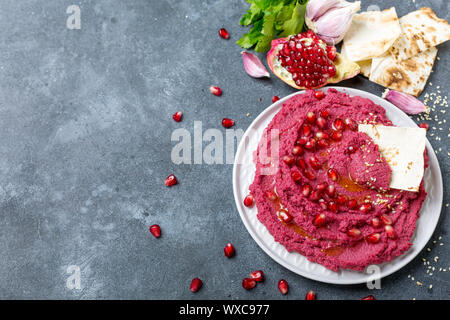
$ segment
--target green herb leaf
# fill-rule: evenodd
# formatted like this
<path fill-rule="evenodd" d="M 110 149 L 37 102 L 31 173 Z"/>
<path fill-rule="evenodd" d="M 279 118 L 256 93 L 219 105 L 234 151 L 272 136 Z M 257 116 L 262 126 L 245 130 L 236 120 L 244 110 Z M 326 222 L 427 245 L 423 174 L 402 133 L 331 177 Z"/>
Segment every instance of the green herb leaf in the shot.
<path fill-rule="evenodd" d="M 284 30 L 280 35 L 281 37 L 285 37 L 290 35 L 297 34 L 301 32 L 303 28 L 305 20 L 306 7 L 306 3 L 302 5 L 299 1 L 296 6 L 294 10 L 290 19 L 284 22 L 283 26 Z"/>

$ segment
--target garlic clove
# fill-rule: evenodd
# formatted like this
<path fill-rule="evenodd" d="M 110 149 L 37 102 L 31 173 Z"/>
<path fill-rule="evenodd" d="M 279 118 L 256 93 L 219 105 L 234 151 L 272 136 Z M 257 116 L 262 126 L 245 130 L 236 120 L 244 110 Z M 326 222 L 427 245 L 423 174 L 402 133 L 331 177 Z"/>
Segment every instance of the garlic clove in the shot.
<path fill-rule="evenodd" d="M 418 114 L 426 111 L 426 106 L 419 100 L 413 96 L 405 93 L 393 90 L 386 89 L 383 95 L 383 99 L 384 98 L 392 103 L 407 114 Z"/>
<path fill-rule="evenodd" d="M 306 12 L 306 17 L 311 21 L 315 21 L 330 9 L 338 5 L 343 1 L 341 0 L 309 0 L 307 5 Z"/>
<path fill-rule="evenodd" d="M 241 53 L 243 58 L 244 68 L 248 75 L 255 78 L 270 77 L 270 74 L 257 56 L 249 52 L 243 51 Z"/>

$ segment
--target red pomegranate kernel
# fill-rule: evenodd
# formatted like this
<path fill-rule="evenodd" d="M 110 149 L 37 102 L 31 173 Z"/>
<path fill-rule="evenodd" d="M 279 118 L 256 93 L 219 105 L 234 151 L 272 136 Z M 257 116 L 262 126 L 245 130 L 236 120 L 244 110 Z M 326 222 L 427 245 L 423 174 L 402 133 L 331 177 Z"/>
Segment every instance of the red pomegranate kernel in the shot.
<path fill-rule="evenodd" d="M 322 91 L 316 91 L 314 94 L 317 99 L 320 100 L 324 98 L 325 97 L 325 93 Z"/>
<path fill-rule="evenodd" d="M 426 123 L 420 123 L 419 126 L 420 128 L 424 128 L 427 132 L 429 129 L 429 125 Z"/>
<path fill-rule="evenodd" d="M 304 151 L 302 147 L 300 146 L 294 146 L 293 150 L 292 151 L 293 155 L 297 156 L 302 155 Z"/>
<path fill-rule="evenodd" d="M 317 118 L 316 123 L 317 126 L 321 129 L 325 129 L 327 125 L 327 122 L 325 118 L 321 115 L 321 116 Z"/>
<path fill-rule="evenodd" d="M 231 119 L 227 118 L 223 118 L 222 121 L 222 126 L 225 128 L 229 128 L 233 126 L 234 126 L 235 122 Z"/>
<path fill-rule="evenodd" d="M 294 157 L 290 155 L 287 155 L 283 157 L 283 161 L 286 165 L 291 166 L 295 163 L 295 159 Z"/>
<path fill-rule="evenodd" d="M 170 174 L 165 180 L 165 184 L 168 188 L 169 187 L 176 185 L 178 182 L 176 176 L 174 174 Z"/>
<path fill-rule="evenodd" d="M 328 208 L 328 206 L 325 200 L 323 199 L 319 199 L 318 204 L 319 202 L 320 207 L 324 210 L 327 210 Z"/>
<path fill-rule="evenodd" d="M 333 201 L 329 201 L 328 204 L 328 209 L 333 212 L 335 213 L 338 212 L 338 207 L 337 203 L 336 203 Z"/>
<path fill-rule="evenodd" d="M 306 119 L 309 123 L 314 124 L 316 120 L 316 116 L 315 116 L 314 112 L 311 112 L 311 111 L 307 113 L 306 118 Z"/>
<path fill-rule="evenodd" d="M 329 147 L 329 143 L 328 140 L 324 139 L 322 139 L 317 142 L 317 147 L 322 148 L 322 149 L 327 148 Z"/>
<path fill-rule="evenodd" d="M 319 190 L 317 191 L 322 192 L 327 188 L 328 184 L 326 183 L 318 183 L 320 184 L 316 185 L 316 190 Z"/>
<path fill-rule="evenodd" d="M 281 294 L 285 295 L 287 294 L 289 289 L 288 282 L 286 280 L 282 279 L 280 280 L 279 280 L 278 284 L 278 288 L 281 293 Z"/>
<path fill-rule="evenodd" d="M 336 187 L 333 185 L 328 185 L 326 189 L 326 191 L 327 195 L 331 198 L 334 198 L 336 195 Z"/>
<path fill-rule="evenodd" d="M 328 110 L 324 110 L 320 112 L 320 117 L 326 118 L 325 119 L 329 117 L 329 112 Z"/>
<path fill-rule="evenodd" d="M 398 236 L 394 228 L 390 225 L 386 225 L 385 228 L 386 234 L 388 238 L 393 239 L 397 239 Z"/>
<path fill-rule="evenodd" d="M 352 228 L 347 231 L 347 234 L 349 237 L 356 238 L 360 237 L 361 233 L 361 231 L 360 230 L 356 228 Z"/>
<path fill-rule="evenodd" d="M 257 282 L 262 282 L 264 279 L 264 272 L 261 270 L 257 270 L 250 273 L 250 278 Z"/>
<path fill-rule="evenodd" d="M 305 297 L 305 300 L 316 300 L 316 294 L 315 292 L 311 290 L 312 291 L 308 291 Z"/>
<path fill-rule="evenodd" d="M 230 37 L 229 33 L 225 28 L 221 28 L 218 32 L 219 36 L 223 38 L 224 39 L 229 39 Z"/>
<path fill-rule="evenodd" d="M 271 201 L 275 201 L 277 199 L 277 195 L 272 191 L 267 191 L 265 194 L 268 200 L 269 199 Z"/>
<path fill-rule="evenodd" d="M 245 197 L 243 202 L 246 207 L 252 207 L 254 204 L 254 200 L 253 196 L 249 194 Z"/>
<path fill-rule="evenodd" d="M 373 295 L 369 295 L 365 297 L 360 300 L 375 300 L 375 297 Z"/>
<path fill-rule="evenodd" d="M 190 290 L 195 293 L 199 291 L 202 286 L 203 283 L 202 280 L 196 277 L 197 278 L 192 279 L 190 286 Z"/>
<path fill-rule="evenodd" d="M 336 48 L 333 46 L 327 46 L 327 55 L 329 59 L 333 61 L 336 60 L 337 54 Z"/>
<path fill-rule="evenodd" d="M 324 139 L 328 139 L 329 135 L 328 137 L 328 134 L 322 131 L 317 131 L 315 135 L 316 139 L 320 140 Z"/>
<path fill-rule="evenodd" d="M 173 120 L 177 122 L 179 122 L 183 119 L 182 118 L 183 113 L 180 111 L 175 112 L 172 116 Z"/>
<path fill-rule="evenodd" d="M 388 215 L 384 214 L 383 213 L 380 217 L 380 221 L 385 225 L 392 225 L 392 221 L 390 217 Z"/>
<path fill-rule="evenodd" d="M 318 202 L 321 196 L 321 192 L 317 190 L 316 190 L 314 191 L 313 191 L 311 195 L 310 200 L 316 202 L 317 200 Z"/>
<path fill-rule="evenodd" d="M 309 140 L 305 137 L 301 137 L 303 138 L 299 138 L 296 142 L 295 144 L 298 145 L 302 145 L 304 146 L 308 141 Z"/>
<path fill-rule="evenodd" d="M 294 182 L 299 183 L 301 181 L 302 177 L 301 173 L 298 171 L 295 170 L 291 172 L 291 178 L 292 178 Z"/>
<path fill-rule="evenodd" d="M 306 197 L 307 197 L 311 194 L 312 190 L 312 187 L 308 184 L 306 184 L 301 187 L 301 193 Z"/>
<path fill-rule="evenodd" d="M 244 278 L 242 282 L 242 286 L 245 290 L 249 290 L 253 289 L 256 285 L 256 281 L 254 279 L 248 278 Z"/>
<path fill-rule="evenodd" d="M 316 141 L 313 139 L 309 139 L 305 145 L 304 146 L 305 149 L 310 150 L 314 150 L 316 145 Z"/>
<path fill-rule="evenodd" d="M 339 195 L 336 200 L 338 204 L 342 205 L 346 205 L 347 204 L 347 200 L 348 200 L 346 196 L 344 195 Z"/>
<path fill-rule="evenodd" d="M 332 131 L 331 138 L 332 140 L 336 141 L 340 141 L 342 139 L 343 135 L 341 131 Z"/>
<path fill-rule="evenodd" d="M 344 121 L 346 126 L 349 130 L 356 131 L 358 129 L 358 125 L 357 122 L 350 118 L 346 118 Z"/>
<path fill-rule="evenodd" d="M 307 179 L 308 178 L 310 180 L 314 180 L 316 179 L 316 175 L 315 174 L 312 170 L 308 169 L 305 169 L 303 173 Z"/>
<path fill-rule="evenodd" d="M 222 92 L 221 88 L 217 86 L 211 86 L 210 88 L 210 92 L 215 95 L 217 96 L 221 96 Z"/>
<path fill-rule="evenodd" d="M 349 154 L 352 154 L 356 152 L 356 147 L 352 145 L 348 146 L 347 150 Z"/>
<path fill-rule="evenodd" d="M 359 210 L 364 213 L 367 213 L 371 211 L 372 209 L 372 205 L 369 203 L 364 203 L 360 206 Z"/>
<path fill-rule="evenodd" d="M 326 219 L 326 217 L 324 213 L 321 213 L 317 215 L 316 216 L 313 220 L 313 224 L 318 227 L 325 225 Z"/>
<path fill-rule="evenodd" d="M 375 228 L 379 228 L 381 225 L 381 223 L 379 219 L 377 218 L 373 218 L 371 221 L 371 225 Z"/>
<path fill-rule="evenodd" d="M 366 241 L 370 243 L 375 244 L 379 242 L 380 238 L 380 234 L 378 233 L 371 233 L 373 234 L 369 234 L 366 238 Z"/>
<path fill-rule="evenodd" d="M 278 211 L 277 212 L 277 216 L 279 219 L 281 221 L 285 223 L 291 223 L 293 219 L 292 215 L 287 211 L 282 209 Z"/>
<path fill-rule="evenodd" d="M 306 124 L 303 124 L 301 128 L 302 136 L 305 137 L 309 137 L 307 136 L 311 135 L 312 130 L 310 125 Z"/>
<path fill-rule="evenodd" d="M 305 160 L 301 158 L 298 158 L 297 161 L 297 166 L 301 168 L 303 170 L 305 170 L 307 167 Z"/>
<path fill-rule="evenodd" d="M 340 119 L 338 118 L 334 120 L 333 124 L 333 128 L 338 131 L 340 131 L 344 129 L 344 122 Z"/>
<path fill-rule="evenodd" d="M 277 96 L 273 96 L 272 101 L 274 103 L 279 100 L 281 99 Z"/>
<path fill-rule="evenodd" d="M 328 177 L 333 181 L 337 181 L 339 177 L 339 176 L 338 172 L 334 169 L 330 168 L 327 172 Z"/>
<path fill-rule="evenodd" d="M 309 159 L 309 163 L 313 169 L 318 170 L 322 168 L 322 164 L 316 156 L 311 156 Z"/>
<path fill-rule="evenodd" d="M 230 243 L 227 243 L 225 247 L 224 248 L 224 253 L 227 258 L 230 258 L 234 256 L 235 254 L 235 250 L 234 246 Z"/>
<path fill-rule="evenodd" d="M 161 235 L 161 230 L 159 225 L 156 224 L 149 227 L 150 234 L 151 233 L 155 238 L 159 238 Z"/>

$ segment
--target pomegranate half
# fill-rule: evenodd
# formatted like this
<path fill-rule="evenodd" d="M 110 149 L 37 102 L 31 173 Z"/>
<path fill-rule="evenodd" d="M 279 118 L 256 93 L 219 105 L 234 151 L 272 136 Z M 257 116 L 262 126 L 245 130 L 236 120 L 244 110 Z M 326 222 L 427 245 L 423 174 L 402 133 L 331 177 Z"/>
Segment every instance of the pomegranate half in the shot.
<path fill-rule="evenodd" d="M 329 46 L 312 31 L 308 31 L 294 36 L 272 40 L 271 49 L 267 55 L 268 66 L 275 75 L 290 86 L 299 89 L 312 89 L 319 88 L 331 83 L 336 83 L 353 77 L 360 73 L 360 68 L 358 64 L 347 59 L 338 54 L 334 46 Z"/>

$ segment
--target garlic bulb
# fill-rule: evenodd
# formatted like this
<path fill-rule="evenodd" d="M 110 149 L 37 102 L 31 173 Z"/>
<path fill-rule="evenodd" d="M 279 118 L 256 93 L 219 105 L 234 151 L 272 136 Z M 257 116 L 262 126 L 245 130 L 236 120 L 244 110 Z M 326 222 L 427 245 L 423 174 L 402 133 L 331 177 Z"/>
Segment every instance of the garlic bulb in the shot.
<path fill-rule="evenodd" d="M 334 45 L 340 42 L 349 28 L 355 13 L 360 10 L 360 1 L 358 1 L 351 3 L 344 0 L 309 0 L 306 11 L 306 24 L 311 29 L 323 40 L 328 44 Z"/>

